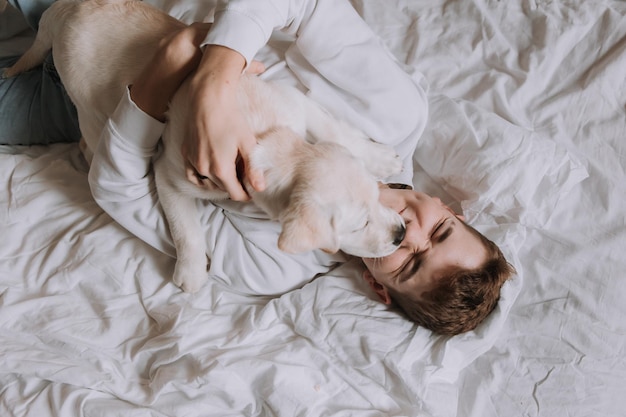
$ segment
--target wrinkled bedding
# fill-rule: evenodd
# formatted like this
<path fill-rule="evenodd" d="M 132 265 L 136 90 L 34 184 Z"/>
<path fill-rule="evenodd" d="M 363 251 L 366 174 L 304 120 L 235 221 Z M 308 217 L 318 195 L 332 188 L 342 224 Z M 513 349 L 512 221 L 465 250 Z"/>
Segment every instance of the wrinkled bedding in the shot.
<path fill-rule="evenodd" d="M 76 144 L 32 148 L 0 146 L 0 223 L 3 236 L 0 246 L 0 415 L 5 416 L 448 416 L 471 417 L 536 416 L 623 416 L 626 409 L 626 254 L 626 3 L 619 1 L 551 1 L 353 0 L 355 7 L 408 69 L 422 72 L 429 83 L 429 123 L 414 156 L 416 188 L 435 194 L 465 215 L 471 224 L 500 245 L 519 273 L 505 284 L 497 310 L 475 331 L 451 338 L 433 335 L 378 302 L 360 277 L 358 264 L 349 263 L 280 298 L 243 296 L 212 280 L 197 295 L 184 294 L 169 282 L 175 263 L 119 227 L 92 199 L 87 182 L 87 170 Z M 189 22 L 202 17 L 182 4 L 168 12 Z M 279 41 L 259 55 L 269 64 L 281 55 Z"/>

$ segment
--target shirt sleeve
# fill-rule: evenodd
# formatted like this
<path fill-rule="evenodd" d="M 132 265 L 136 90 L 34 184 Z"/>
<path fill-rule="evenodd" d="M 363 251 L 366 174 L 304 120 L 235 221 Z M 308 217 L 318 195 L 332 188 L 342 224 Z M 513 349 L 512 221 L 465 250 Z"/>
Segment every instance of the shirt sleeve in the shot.
<path fill-rule="evenodd" d="M 214 23 L 202 45 L 215 44 L 228 47 L 241 53 L 249 64 L 257 52 L 266 45 L 274 30 L 283 30 L 294 34 L 312 12 L 316 1 L 309 0 L 219 0 L 214 14 Z"/>
<path fill-rule="evenodd" d="M 168 255 L 175 257 L 175 250 L 162 208 L 158 201 L 152 168 L 152 158 L 156 155 L 158 143 L 165 125 L 145 113 L 133 103 L 127 90 L 115 111 L 106 123 L 92 161 L 89 173 L 89 183 L 94 199 L 114 220 L 138 237 L 155 248 Z"/>
<path fill-rule="evenodd" d="M 258 51 L 268 42 L 273 30 L 280 30 L 296 37 L 295 43 L 287 50 L 286 59 L 289 67 L 308 91 L 309 96 L 327 108 L 332 114 L 355 125 L 376 141 L 393 147 L 405 162 L 403 172 L 387 181 L 411 185 L 413 175 L 413 154 L 425 127 L 428 116 L 427 85 L 420 72 L 402 66 L 347 0 L 221 0 L 216 10 L 214 24 L 203 44 L 218 44 L 239 51 L 249 63 Z"/>

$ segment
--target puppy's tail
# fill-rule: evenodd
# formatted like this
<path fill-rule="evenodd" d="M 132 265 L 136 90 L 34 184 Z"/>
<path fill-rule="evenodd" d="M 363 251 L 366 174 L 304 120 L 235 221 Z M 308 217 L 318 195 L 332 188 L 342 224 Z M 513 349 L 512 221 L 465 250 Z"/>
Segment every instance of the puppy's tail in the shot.
<path fill-rule="evenodd" d="M 81 1 L 77 0 L 60 0 L 53 3 L 42 15 L 36 37 L 32 45 L 20 58 L 13 66 L 4 70 L 3 77 L 8 78 L 22 73 L 42 64 L 47 55 L 52 48 L 53 33 L 52 32 L 60 19 L 64 20 L 65 16 L 73 10 L 73 6 Z"/>

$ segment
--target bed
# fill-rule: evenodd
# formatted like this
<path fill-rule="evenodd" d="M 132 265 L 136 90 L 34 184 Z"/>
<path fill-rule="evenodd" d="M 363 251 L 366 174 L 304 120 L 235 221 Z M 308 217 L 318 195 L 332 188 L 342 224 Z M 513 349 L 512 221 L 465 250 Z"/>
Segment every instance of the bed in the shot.
<path fill-rule="evenodd" d="M 175 263 L 121 228 L 93 202 L 87 182 L 87 171 L 76 144 L 59 144 L 48 147 L 0 147 L 0 223 L 3 237 L 0 246 L 0 415 L 5 416 L 422 416 L 496 417 L 531 416 L 626 416 L 626 43 L 626 3 L 621 1 L 353 0 L 353 5 L 409 71 L 416 69 L 429 81 L 429 122 L 414 157 L 416 187 L 436 195 L 465 214 L 471 224 L 499 244 L 518 272 L 503 288 L 499 307 L 474 331 L 453 337 L 438 336 L 414 325 L 376 300 L 360 277 L 357 264 L 348 263 L 279 298 L 243 296 L 211 280 L 197 295 L 184 294 L 169 282 Z M 189 22 L 200 17 L 183 4 L 167 11 Z M 280 53 L 280 47 L 264 50 L 267 60 Z M 21 40 L 1 43 L 7 48 Z"/>

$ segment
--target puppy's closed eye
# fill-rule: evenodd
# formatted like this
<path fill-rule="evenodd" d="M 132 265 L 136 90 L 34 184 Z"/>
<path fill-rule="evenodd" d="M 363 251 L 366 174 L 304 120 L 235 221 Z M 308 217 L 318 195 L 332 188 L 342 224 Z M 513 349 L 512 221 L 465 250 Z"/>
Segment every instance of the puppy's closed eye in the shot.
<path fill-rule="evenodd" d="M 366 221 L 362 223 L 363 224 L 355 229 L 354 228 L 354 232 L 358 232 L 364 230 L 369 224 L 369 220 L 366 220 Z"/>

